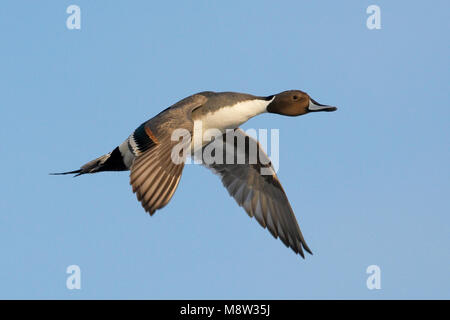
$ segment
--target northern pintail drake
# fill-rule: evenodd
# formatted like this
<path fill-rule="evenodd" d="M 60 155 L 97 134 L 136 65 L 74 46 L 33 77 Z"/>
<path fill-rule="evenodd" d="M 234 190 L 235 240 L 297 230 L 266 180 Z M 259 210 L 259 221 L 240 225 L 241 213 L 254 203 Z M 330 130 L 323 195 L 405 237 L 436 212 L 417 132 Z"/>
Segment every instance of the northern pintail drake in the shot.
<path fill-rule="evenodd" d="M 202 162 L 205 166 L 220 176 L 223 184 L 229 193 L 250 217 L 255 217 L 262 227 L 267 227 L 271 234 L 304 258 L 303 249 L 312 254 L 305 241 L 285 192 L 280 183 L 270 159 L 255 139 L 246 134 L 238 127 L 256 115 L 268 112 L 288 116 L 298 116 L 313 112 L 326 111 L 336 111 L 336 107 L 319 104 L 306 93 L 298 90 L 290 90 L 266 97 L 234 92 L 202 92 L 188 97 L 176 103 L 142 124 L 121 144 L 109 153 L 87 163 L 78 170 L 56 174 L 72 174 L 79 175 L 104 171 L 121 171 L 130 170 L 130 183 L 144 209 L 152 215 L 155 211 L 164 207 L 171 199 L 178 185 L 186 159 L 207 150 L 215 143 L 216 150 L 209 153 L 214 156 L 219 155 L 218 150 L 225 150 L 214 161 Z M 204 133 L 209 129 L 215 129 L 219 134 L 212 139 L 195 143 L 195 134 Z M 230 131 L 235 135 L 231 140 L 226 138 Z M 252 157 L 252 150 L 256 150 L 257 157 Z"/>

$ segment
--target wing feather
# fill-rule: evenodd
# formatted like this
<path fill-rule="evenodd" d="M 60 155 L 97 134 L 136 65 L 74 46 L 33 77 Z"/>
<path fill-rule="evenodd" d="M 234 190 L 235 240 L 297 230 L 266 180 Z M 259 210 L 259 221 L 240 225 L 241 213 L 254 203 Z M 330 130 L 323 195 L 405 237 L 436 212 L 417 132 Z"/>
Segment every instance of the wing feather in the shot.
<path fill-rule="evenodd" d="M 193 128 L 193 124 L 191 116 L 192 111 L 199 107 L 206 102 L 207 98 L 201 95 L 194 95 L 182 100 L 164 111 L 158 116 L 148 121 L 139 127 L 139 138 L 142 144 L 148 146 L 134 161 L 131 168 L 130 179 L 130 183 L 134 192 L 144 208 L 148 212 L 152 215 L 155 211 L 165 206 L 171 199 L 179 183 L 184 165 L 184 160 L 180 163 L 175 163 L 172 158 L 172 151 L 174 146 L 180 142 L 171 140 L 172 132 L 177 129 L 184 129 L 192 135 Z M 190 144 L 190 140 L 181 140 L 186 144 Z M 146 143 L 147 140 L 151 140 L 151 143 Z"/>
<path fill-rule="evenodd" d="M 223 164 L 205 164 L 207 167 L 220 176 L 223 184 L 229 193 L 246 212 L 250 217 L 254 217 L 263 228 L 267 228 L 272 235 L 276 238 L 280 238 L 283 243 L 297 253 L 304 257 L 303 249 L 310 253 L 312 253 L 305 241 L 301 232 L 294 214 L 287 197 L 270 162 L 270 160 L 256 140 L 247 135 L 240 129 L 235 129 L 235 135 L 238 142 L 241 138 L 245 138 L 247 148 L 238 147 L 235 141 L 227 141 L 225 133 L 222 138 L 224 146 L 222 148 L 228 152 L 232 151 L 235 155 L 240 152 L 245 152 L 246 163 L 242 164 L 225 164 L 226 156 L 224 155 Z M 250 163 L 248 151 L 253 149 L 249 147 L 253 142 L 257 146 L 252 150 L 257 150 L 259 156 L 256 164 Z M 269 169 L 269 175 L 262 175 L 261 168 Z"/>

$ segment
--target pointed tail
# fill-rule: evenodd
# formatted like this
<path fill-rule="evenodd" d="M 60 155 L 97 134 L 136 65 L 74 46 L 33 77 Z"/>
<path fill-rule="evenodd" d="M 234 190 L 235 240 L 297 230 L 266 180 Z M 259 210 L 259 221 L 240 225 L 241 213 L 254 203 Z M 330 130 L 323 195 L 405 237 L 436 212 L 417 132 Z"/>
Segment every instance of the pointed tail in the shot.
<path fill-rule="evenodd" d="M 121 171 L 128 170 L 123 161 L 124 160 L 118 146 L 113 151 L 109 153 L 95 159 L 83 165 L 80 169 L 72 171 L 57 173 L 49 173 L 52 175 L 60 175 L 75 174 L 74 178 L 75 177 L 88 173 L 94 173 L 104 171 Z"/>
<path fill-rule="evenodd" d="M 80 169 L 78 170 L 76 170 L 67 172 L 53 173 L 48 173 L 51 175 L 60 175 L 75 174 L 74 178 L 75 177 L 85 173 L 87 172 L 81 172 L 82 170 Z"/>

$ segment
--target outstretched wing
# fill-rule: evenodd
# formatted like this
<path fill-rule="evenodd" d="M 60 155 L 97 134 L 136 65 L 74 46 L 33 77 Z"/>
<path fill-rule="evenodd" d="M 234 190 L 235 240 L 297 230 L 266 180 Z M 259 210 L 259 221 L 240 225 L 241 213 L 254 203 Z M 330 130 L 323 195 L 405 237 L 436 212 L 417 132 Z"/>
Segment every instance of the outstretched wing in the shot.
<path fill-rule="evenodd" d="M 191 116 L 192 111 L 202 105 L 207 100 L 204 96 L 198 95 L 194 95 L 183 100 L 172 106 L 156 117 L 143 124 L 135 131 L 134 136 L 139 138 L 140 142 L 145 148 L 136 158 L 132 164 L 130 176 L 130 183 L 134 192 L 144 208 L 148 212 L 152 215 L 156 210 L 162 208 L 169 202 L 175 191 L 181 178 L 186 152 L 184 152 L 190 144 L 193 127 Z M 179 135 L 180 140 L 172 141 L 172 133 L 178 129 L 185 135 Z"/>
<path fill-rule="evenodd" d="M 240 129 L 235 129 L 234 134 L 235 138 L 227 140 L 227 134 L 223 135 L 221 140 L 210 143 L 222 144 L 222 148 L 217 148 L 212 154 L 217 159 L 215 152 L 223 150 L 222 165 L 218 161 L 208 164 L 204 160 L 203 164 L 221 177 L 222 182 L 230 194 L 240 206 L 242 206 L 250 217 L 255 217 L 262 227 L 267 228 L 275 238 L 279 237 L 285 245 L 304 257 L 303 249 L 312 254 L 303 237 L 287 197 L 279 181 L 267 155 L 256 140 L 247 135 Z M 229 159 L 234 159 L 234 163 L 226 164 L 227 154 Z M 250 150 L 256 150 L 257 155 L 251 155 Z"/>

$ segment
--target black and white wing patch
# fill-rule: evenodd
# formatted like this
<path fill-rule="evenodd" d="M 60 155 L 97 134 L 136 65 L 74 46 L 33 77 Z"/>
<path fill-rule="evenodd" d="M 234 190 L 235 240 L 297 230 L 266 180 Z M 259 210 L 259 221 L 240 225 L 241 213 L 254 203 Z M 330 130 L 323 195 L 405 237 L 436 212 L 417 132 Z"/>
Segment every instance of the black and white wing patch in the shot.
<path fill-rule="evenodd" d="M 234 158 L 241 156 L 245 157 L 245 163 L 226 164 L 225 159 L 223 159 L 222 164 L 214 163 L 204 165 L 220 176 L 223 184 L 231 195 L 241 207 L 242 206 L 250 217 L 255 217 L 261 226 L 268 229 L 275 238 L 279 237 L 283 243 L 297 253 L 304 257 L 303 249 L 312 254 L 303 237 L 294 214 L 287 197 L 279 181 L 267 155 L 256 140 L 247 135 L 240 129 L 235 129 L 236 140 L 227 141 L 225 133 L 223 137 L 223 145 L 224 155 L 234 152 Z M 250 161 L 251 158 L 248 151 L 252 149 L 253 143 L 253 150 L 257 149 L 258 155 L 255 161 Z M 245 139 L 245 146 L 238 144 L 240 138 Z M 265 175 L 261 174 L 261 169 L 265 170 Z"/>

